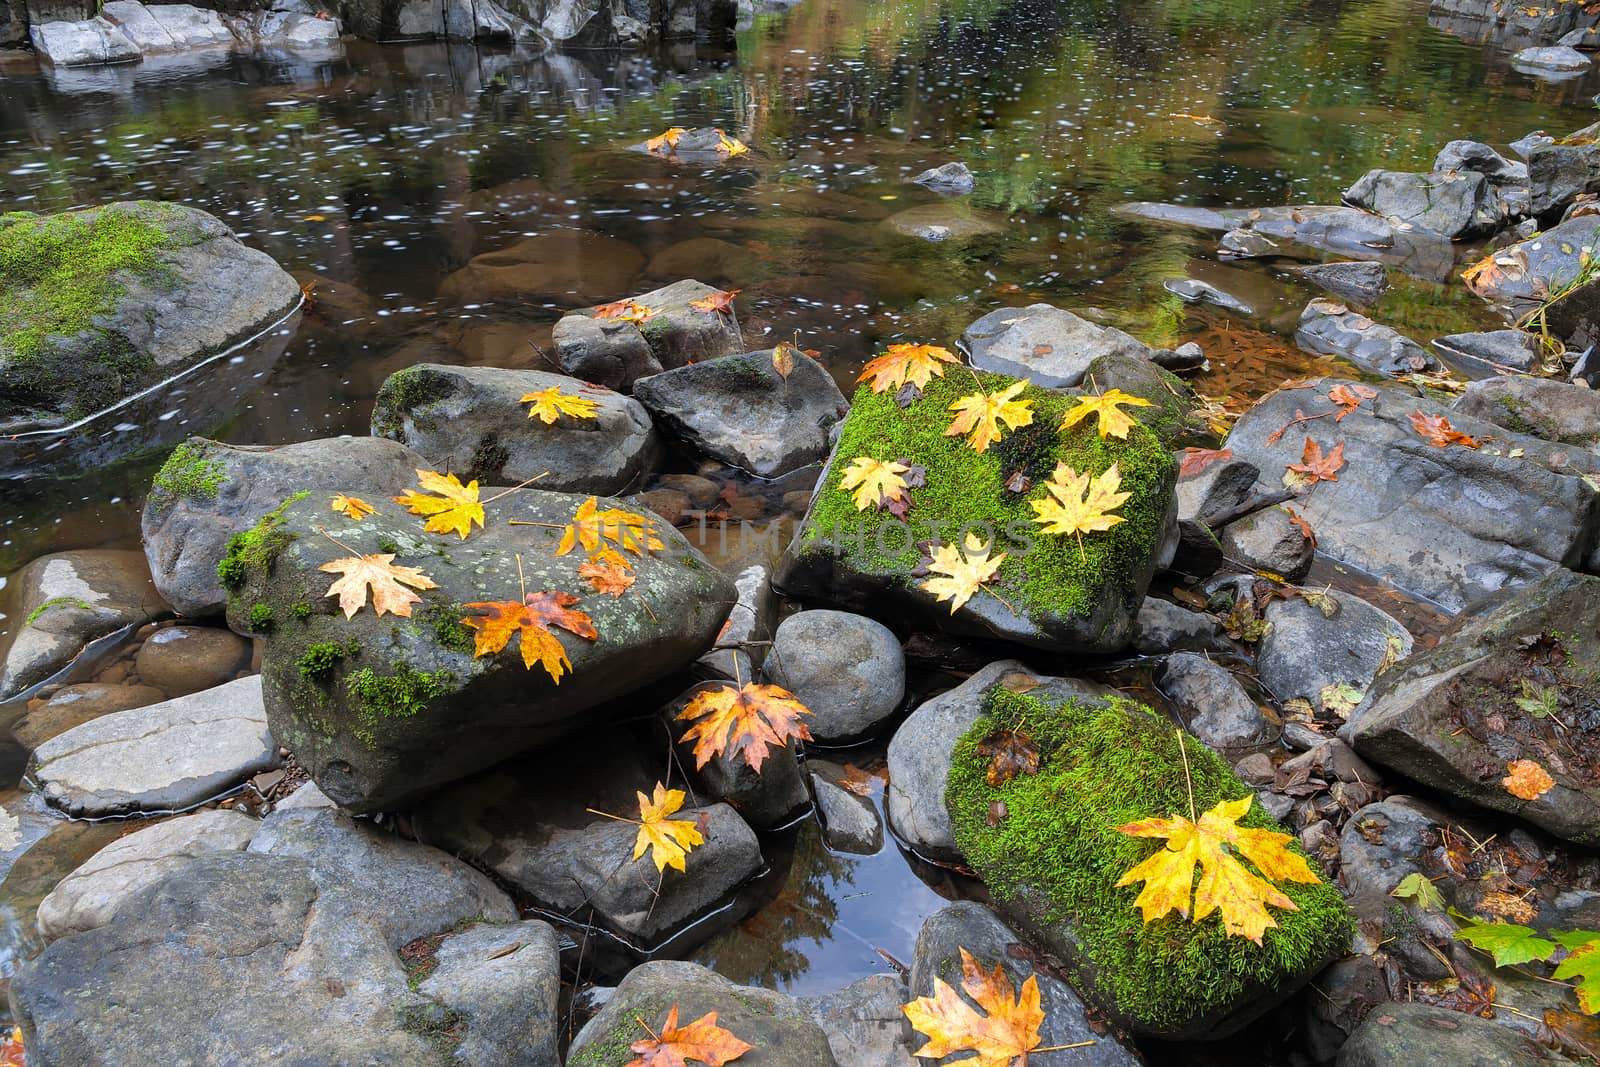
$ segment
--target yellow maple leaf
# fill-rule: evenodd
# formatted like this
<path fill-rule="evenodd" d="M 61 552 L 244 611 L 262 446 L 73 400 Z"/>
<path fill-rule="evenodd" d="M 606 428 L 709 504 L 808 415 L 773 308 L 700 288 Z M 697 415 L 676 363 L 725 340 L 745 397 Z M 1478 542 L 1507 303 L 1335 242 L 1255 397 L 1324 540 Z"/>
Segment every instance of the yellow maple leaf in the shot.
<path fill-rule="evenodd" d="M 420 488 L 438 495 L 430 495 L 413 490 L 393 499 L 407 508 L 412 514 L 428 516 L 424 529 L 430 532 L 444 533 L 455 532 L 463 539 L 467 537 L 474 522 L 481 528 L 484 524 L 484 511 L 479 499 L 479 484 L 475 479 L 464 486 L 453 473 L 442 474 L 418 468 L 417 473 Z"/>
<path fill-rule="evenodd" d="M 748 152 L 750 148 L 736 138 L 730 137 L 718 127 L 715 131 L 719 139 L 717 150 L 729 159 Z"/>
<path fill-rule="evenodd" d="M 640 811 L 639 826 L 632 857 L 636 862 L 648 848 L 658 872 L 668 865 L 681 872 L 686 872 L 686 854 L 704 841 L 695 821 L 667 818 L 682 807 L 686 794 L 681 790 L 669 790 L 659 781 L 654 788 L 652 797 L 647 798 L 643 792 L 636 791 Z"/>
<path fill-rule="evenodd" d="M 1076 405 L 1067 411 L 1060 426 L 1063 431 L 1092 415 L 1098 416 L 1097 429 L 1100 438 L 1114 437 L 1124 440 L 1137 421 L 1121 410 L 1120 406 L 1153 406 L 1151 401 L 1125 393 L 1119 389 L 1112 389 L 1103 394 L 1078 396 Z"/>
<path fill-rule="evenodd" d="M 507 646 L 512 636 L 520 634 L 520 651 L 525 667 L 531 670 L 535 663 L 542 664 L 552 679 L 559 684 L 563 674 L 571 665 L 564 648 L 549 627 L 555 626 L 581 637 L 593 640 L 599 635 L 589 615 L 570 609 L 580 599 L 572 594 L 560 591 L 542 591 L 526 594 L 522 601 L 474 602 L 463 605 L 476 613 L 460 619 L 460 623 L 476 630 L 474 658 L 499 652 Z"/>
<path fill-rule="evenodd" d="M 1005 552 L 991 558 L 989 554 L 990 547 L 973 533 L 967 533 L 964 552 L 954 544 L 943 544 L 934 550 L 927 570 L 945 576 L 930 578 L 920 583 L 923 589 L 934 594 L 938 601 L 951 600 L 951 615 L 979 591 L 981 586 L 992 578 L 1008 556 Z"/>
<path fill-rule="evenodd" d="M 637 579 L 625 557 L 610 547 L 603 547 L 578 567 L 578 575 L 587 580 L 596 592 L 608 594 L 618 598 L 635 584 Z"/>
<path fill-rule="evenodd" d="M 958 359 L 947 349 L 935 345 L 901 343 L 890 345 L 886 353 L 869 361 L 857 379 L 859 383 L 872 377 L 872 392 L 879 393 L 909 384 L 921 391 L 933 377 L 942 377 L 945 370 L 944 364 L 959 364 Z"/>
<path fill-rule="evenodd" d="M 611 541 L 638 555 L 664 548 L 664 543 L 655 532 L 653 519 L 645 515 L 616 508 L 599 509 L 596 496 L 590 496 L 576 511 L 573 519 L 566 527 L 555 554 L 559 556 L 568 554 L 580 545 L 587 552 L 596 553 L 606 541 Z"/>
<path fill-rule="evenodd" d="M 974 1009 L 949 984 L 935 976 L 932 995 L 917 998 L 901 1008 L 913 1027 L 929 1038 L 926 1044 L 914 1054 L 919 1058 L 936 1059 L 967 1050 L 976 1054 L 954 1062 L 971 1067 L 1010 1067 L 1016 1061 L 1026 1064 L 1028 1053 L 1038 1047 L 1041 1041 L 1040 1030 L 1045 1018 L 1035 977 L 1030 974 L 1016 994 L 1002 964 L 997 961 L 992 972 L 985 972 L 965 947 L 959 946 L 963 977 L 961 987 L 984 1014 Z"/>
<path fill-rule="evenodd" d="M 408 618 L 412 613 L 411 604 L 420 602 L 420 598 L 410 589 L 430 589 L 438 587 L 420 568 L 393 565 L 394 554 L 379 553 L 343 558 L 321 565 L 318 570 L 344 575 L 332 583 L 325 595 L 339 597 L 339 604 L 348 620 L 365 604 L 370 586 L 374 613 L 380 616 L 389 613 Z"/>
<path fill-rule="evenodd" d="M 794 695 L 778 686 L 747 683 L 740 687 L 725 685 L 698 693 L 675 718 L 692 723 L 681 740 L 693 743 L 697 770 L 704 767 L 714 754 L 741 758 L 758 774 L 770 748 L 783 748 L 791 739 L 812 739 L 800 716 L 813 714 Z"/>
<path fill-rule="evenodd" d="M 630 299 L 626 299 L 595 306 L 593 317 L 598 320 L 630 322 L 637 326 L 641 326 L 654 318 L 657 310 Z"/>
<path fill-rule="evenodd" d="M 1187 918 L 1193 893 L 1193 921 L 1197 923 L 1219 911 L 1228 936 L 1242 936 L 1260 945 L 1265 930 L 1278 925 L 1266 910 L 1268 905 L 1292 911 L 1298 907 L 1266 879 L 1311 883 L 1320 882 L 1303 857 L 1285 848 L 1293 835 L 1236 825 L 1255 801 L 1253 795 L 1234 801 L 1220 801 L 1195 822 L 1181 816 L 1141 820 L 1116 828 L 1129 836 L 1167 839 L 1164 847 L 1128 871 L 1116 884 L 1119 888 L 1141 881 L 1145 884 L 1135 901 L 1147 924 L 1174 910 Z M 1260 877 L 1241 864 L 1235 854 L 1251 862 Z M 1195 867 L 1200 869 L 1199 884 L 1195 886 Z"/>
<path fill-rule="evenodd" d="M 552 386 L 546 389 L 524 395 L 519 402 L 531 404 L 528 414 L 529 419 L 537 418 L 547 425 L 553 424 L 564 414 L 579 419 L 593 419 L 597 417 L 598 401 L 571 394 L 562 393 L 559 386 Z"/>
<path fill-rule="evenodd" d="M 683 127 L 670 127 L 661 134 L 648 139 L 646 143 L 647 151 L 651 153 L 666 154 L 675 148 L 681 135 L 687 131 Z"/>
<path fill-rule="evenodd" d="M 840 489 L 849 491 L 853 489 L 853 499 L 858 511 L 878 506 L 882 503 L 900 499 L 908 489 L 903 476 L 910 470 L 909 465 L 895 461 L 882 461 L 867 457 L 855 457 L 841 476 Z"/>
<path fill-rule="evenodd" d="M 1048 494 L 1045 499 L 1028 501 L 1036 513 L 1034 521 L 1042 526 L 1046 533 L 1075 535 L 1078 539 L 1081 559 L 1083 557 L 1082 534 L 1088 532 L 1104 532 L 1125 520 L 1121 516 L 1110 513 L 1131 498 L 1131 492 L 1120 492 L 1120 472 L 1116 462 L 1105 473 L 1093 478 L 1086 472 L 1080 474 L 1064 463 L 1058 463 L 1051 479 L 1044 486 Z"/>
<path fill-rule="evenodd" d="M 370 504 L 359 498 L 340 494 L 333 497 L 331 503 L 331 510 L 345 515 L 349 518 L 359 521 L 367 515 L 374 513 L 375 509 Z"/>
<path fill-rule="evenodd" d="M 968 434 L 968 445 L 980 453 L 985 452 L 991 443 L 999 441 L 1004 433 L 1000 424 L 1012 430 L 1031 424 L 1033 420 L 1032 400 L 1016 400 L 1017 395 L 1030 384 L 1028 379 L 1023 379 L 1000 391 L 993 393 L 980 392 L 961 397 L 951 403 L 949 409 L 958 413 L 945 433 L 945 437 Z"/>

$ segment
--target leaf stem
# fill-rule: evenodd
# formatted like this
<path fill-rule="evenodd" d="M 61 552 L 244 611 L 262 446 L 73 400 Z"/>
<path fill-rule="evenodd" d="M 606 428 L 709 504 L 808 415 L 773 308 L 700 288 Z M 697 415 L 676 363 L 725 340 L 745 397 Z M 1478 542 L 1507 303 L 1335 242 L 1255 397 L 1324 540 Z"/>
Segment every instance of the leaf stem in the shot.
<path fill-rule="evenodd" d="M 1176 731 L 1178 743 L 1185 773 L 1186 788 L 1189 805 L 1191 823 L 1196 823 L 1197 819 L 1191 774 L 1184 739 L 1184 731 L 1179 727 Z"/>
<path fill-rule="evenodd" d="M 323 526 L 318 525 L 317 529 L 319 533 L 340 548 L 354 555 L 359 556 L 364 555 L 359 550 L 354 549 L 340 541 L 327 532 Z"/>
<path fill-rule="evenodd" d="M 544 477 L 548 476 L 551 472 L 547 470 L 499 493 L 492 497 L 479 501 L 480 505 L 492 502 L 519 490 Z"/>
<path fill-rule="evenodd" d="M 1028 1050 L 1029 1055 L 1054 1051 L 1067 1050 L 1095 1046 L 1098 1042 L 1094 1040 L 1088 1040 L 1079 1042 L 1052 1046 L 1038 1047 Z"/>
<path fill-rule="evenodd" d="M 646 1024 L 641 1017 L 635 1016 L 635 1020 L 650 1036 L 653 1040 L 660 1041 L 660 1036 Z"/>
<path fill-rule="evenodd" d="M 591 808 L 585 808 L 586 812 L 594 814 L 611 819 L 637 825 L 643 824 L 638 820 L 617 816 L 606 812 Z"/>

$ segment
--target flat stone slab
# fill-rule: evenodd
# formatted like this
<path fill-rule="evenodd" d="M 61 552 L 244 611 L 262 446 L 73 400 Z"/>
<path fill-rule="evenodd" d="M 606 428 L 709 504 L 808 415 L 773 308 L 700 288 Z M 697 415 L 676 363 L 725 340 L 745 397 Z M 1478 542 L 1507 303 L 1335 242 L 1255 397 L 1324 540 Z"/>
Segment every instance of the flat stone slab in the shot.
<path fill-rule="evenodd" d="M 259 676 L 251 676 L 208 690 L 145 707 L 103 716 L 50 739 L 36 751 L 34 774 L 48 802 L 71 815 L 83 817 L 178 810 L 201 803 L 278 764 L 276 745 L 268 729 Z"/>

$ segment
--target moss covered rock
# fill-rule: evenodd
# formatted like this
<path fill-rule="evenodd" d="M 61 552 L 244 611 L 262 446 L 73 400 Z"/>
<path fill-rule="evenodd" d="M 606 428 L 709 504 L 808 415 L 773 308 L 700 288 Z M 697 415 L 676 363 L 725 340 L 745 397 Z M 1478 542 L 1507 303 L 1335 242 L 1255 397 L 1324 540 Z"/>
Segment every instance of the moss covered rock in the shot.
<path fill-rule="evenodd" d="M 556 555 L 563 529 L 585 498 L 524 489 L 485 506 L 486 526 L 465 539 L 423 531 L 423 520 L 383 497 L 368 499 L 377 512 L 357 522 L 329 510 L 330 491 L 298 495 L 233 541 L 217 572 L 229 592 L 228 619 L 234 629 L 246 628 L 257 604 L 269 607 L 273 620 L 262 667 L 266 706 L 274 737 L 292 750 L 327 796 L 355 812 L 385 809 L 572 730 L 592 708 L 682 667 L 709 648 L 736 595 L 731 581 L 711 567 L 676 531 L 657 520 L 656 531 L 665 547 L 647 555 L 629 555 L 637 582 L 620 598 L 598 593 L 577 573 L 587 554 Z M 474 630 L 462 624 L 469 603 L 520 601 L 524 591 L 560 590 L 580 598 L 573 608 L 590 616 L 599 636 L 593 640 L 554 630 L 572 665 L 557 684 L 542 666 L 524 667 L 517 635 L 498 653 L 474 657 Z M 374 614 L 369 603 L 348 620 L 326 592 L 336 577 L 319 566 L 354 554 L 391 553 L 396 565 L 420 568 L 439 587 L 422 591 L 410 617 Z M 623 502 L 601 498 L 599 507 L 623 507 Z"/>
<path fill-rule="evenodd" d="M 1033 424 L 1009 433 L 981 454 L 959 437 L 947 436 L 950 402 L 977 389 L 971 372 L 953 369 L 931 382 L 922 397 L 901 408 L 893 394 L 858 390 L 807 516 L 778 571 L 774 584 L 795 595 L 829 600 L 881 614 L 892 611 L 915 623 L 1052 650 L 1104 652 L 1123 648 L 1165 543 L 1175 528 L 1175 462 L 1158 436 L 1140 424 L 1123 440 L 1098 437 L 1093 417 L 1064 432 L 1057 430 L 1073 398 L 1034 386 L 1020 394 L 1033 402 Z M 1098 476 L 1116 462 L 1128 500 L 1115 511 L 1125 520 L 1108 531 L 1076 537 L 1042 533 L 1029 502 L 1047 497 L 1042 487 L 1059 462 Z M 926 543 L 936 538 L 961 543 L 966 530 L 1008 555 L 991 584 L 953 613 L 921 587 Z M 875 508 L 860 510 L 840 483 L 849 462 L 860 455 L 882 460 L 905 459 L 926 468 L 926 484 L 911 491 L 912 506 L 905 520 Z M 991 392 L 1011 385 L 1013 378 L 980 373 L 981 388 Z M 1011 492 L 1005 482 L 1019 472 L 1032 486 L 1024 493 Z"/>
<path fill-rule="evenodd" d="M 107 407 L 250 336 L 288 313 L 300 298 L 297 284 L 267 254 L 244 247 L 224 224 L 208 214 L 176 204 L 136 201 L 48 216 L 19 211 L 0 215 L 0 431 L 6 434 L 59 427 Z"/>
<path fill-rule="evenodd" d="M 1347 945 L 1350 929 L 1349 912 L 1333 884 L 1277 883 L 1299 910 L 1270 909 L 1277 926 L 1266 931 L 1261 945 L 1226 935 L 1217 915 L 1197 923 L 1171 913 L 1146 925 L 1134 903 L 1141 886 L 1115 887 L 1122 875 L 1162 846 L 1120 833 L 1116 827 L 1141 819 L 1189 813 L 1191 781 L 1194 811 L 1204 812 L 1218 802 L 1251 796 L 1251 790 L 1214 754 L 1190 737 L 1179 754 L 1181 730 L 1149 709 L 1123 700 L 1047 702 L 997 687 L 987 694 L 988 711 L 958 743 L 945 797 L 958 847 L 1012 919 L 1069 966 L 1079 989 L 1122 1026 L 1174 1040 L 1219 1037 L 1235 1031 L 1295 991 Z M 993 731 L 1024 727 L 1041 753 L 1039 771 L 992 787 L 985 778 L 989 760 L 976 749 Z M 1257 804 L 1240 822 L 1249 827 L 1281 829 Z M 1004 810 L 992 827 L 992 812 Z"/>

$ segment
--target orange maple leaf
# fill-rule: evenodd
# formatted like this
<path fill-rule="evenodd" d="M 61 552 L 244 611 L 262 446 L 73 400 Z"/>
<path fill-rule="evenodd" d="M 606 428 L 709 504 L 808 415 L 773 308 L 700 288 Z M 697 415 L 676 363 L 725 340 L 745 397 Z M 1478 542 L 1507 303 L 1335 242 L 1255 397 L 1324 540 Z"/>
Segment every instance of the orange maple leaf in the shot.
<path fill-rule="evenodd" d="M 1182 450 L 1179 471 L 1179 478 L 1189 477 L 1201 472 L 1213 462 L 1228 462 L 1234 457 L 1231 449 L 1210 449 L 1195 447 L 1187 447 Z"/>
<path fill-rule="evenodd" d="M 375 509 L 361 498 L 339 494 L 333 497 L 331 501 L 331 510 L 345 515 L 349 518 L 359 521 L 367 515 L 374 513 Z"/>
<path fill-rule="evenodd" d="M 631 299 L 622 300 L 596 306 L 593 317 L 598 320 L 610 320 L 631 322 L 638 326 L 650 321 L 657 314 L 656 310 Z"/>
<path fill-rule="evenodd" d="M 1445 416 L 1426 413 L 1419 409 L 1407 416 L 1413 429 L 1433 447 L 1443 448 L 1456 445 L 1472 449 L 1479 449 L 1484 441 L 1480 439 L 1456 430 Z"/>
<path fill-rule="evenodd" d="M 370 586 L 374 613 L 380 616 L 389 613 L 408 618 L 412 614 L 411 605 L 422 600 L 410 589 L 429 590 L 438 586 L 419 568 L 393 565 L 394 554 L 381 553 L 341 558 L 319 566 L 319 570 L 344 575 L 332 583 L 325 595 L 339 597 L 339 604 L 348 620 L 365 604 Z"/>
<path fill-rule="evenodd" d="M 1287 465 L 1287 472 L 1306 476 L 1301 481 L 1313 484 L 1320 481 L 1338 481 L 1337 472 L 1345 466 L 1343 455 L 1345 442 L 1341 440 L 1336 446 L 1325 454 L 1320 446 L 1308 436 L 1305 440 L 1301 463 Z"/>
<path fill-rule="evenodd" d="M 633 1042 L 629 1050 L 638 1057 L 625 1067 L 687 1067 L 687 1060 L 691 1059 L 708 1067 L 722 1067 L 756 1047 L 739 1039 L 729 1031 L 717 1025 L 717 1012 L 711 1012 L 681 1028 L 677 1025 L 679 1005 L 673 1004 L 658 1036 Z"/>
<path fill-rule="evenodd" d="M 1285 507 L 1284 511 L 1288 514 L 1289 522 L 1299 530 L 1312 550 L 1316 549 L 1318 541 L 1314 531 L 1307 520 L 1291 508 Z"/>
<path fill-rule="evenodd" d="M 683 741 L 693 741 L 697 769 L 703 768 L 715 754 L 740 758 L 758 774 L 771 748 L 783 748 L 792 739 L 811 739 L 810 732 L 799 716 L 813 714 L 793 694 L 778 686 L 747 683 L 740 687 L 725 685 L 698 693 L 675 718 L 694 723 L 684 734 Z"/>
<path fill-rule="evenodd" d="M 625 557 L 613 549 L 605 546 L 578 567 L 578 574 L 587 580 L 596 592 L 619 597 L 634 585 L 637 579 Z"/>
<path fill-rule="evenodd" d="M 549 627 L 555 626 L 581 637 L 593 640 L 599 635 L 589 615 L 571 609 L 571 605 L 578 603 L 578 596 L 560 591 L 527 593 L 522 601 L 484 602 L 466 603 L 465 608 L 478 612 L 461 619 L 461 623 L 476 631 L 474 657 L 478 657 L 499 652 L 507 646 L 512 636 L 519 633 L 522 658 L 526 668 L 531 670 L 535 663 L 541 663 L 555 683 L 559 683 L 564 672 L 572 668 L 563 646 Z"/>
<path fill-rule="evenodd" d="M 921 391 L 933 377 L 942 377 L 945 369 L 942 364 L 957 364 L 959 359 L 946 349 L 935 345 L 901 343 L 890 345 L 886 353 L 868 362 L 856 381 L 861 382 L 872 377 L 872 392 L 879 393 L 909 384 Z"/>
<path fill-rule="evenodd" d="M 1369 386 L 1356 383 L 1350 385 L 1340 384 L 1333 387 L 1328 394 L 1328 399 L 1339 409 L 1335 415 L 1336 422 L 1342 421 L 1344 417 L 1354 412 L 1364 400 L 1375 399 L 1379 391 Z"/>
<path fill-rule="evenodd" d="M 626 550 L 639 555 L 664 548 L 664 543 L 655 531 L 653 518 L 645 515 L 616 508 L 598 509 L 598 498 L 592 495 L 581 504 L 565 529 L 555 555 L 566 555 L 579 545 L 587 552 L 598 552 L 606 541 L 614 542 Z"/>
<path fill-rule="evenodd" d="M 938 1059 L 956 1052 L 971 1051 L 977 1055 L 956 1062 L 974 1067 L 1009 1067 L 1015 1060 L 1026 1065 L 1029 1052 L 1041 1044 L 1040 1029 L 1045 1017 L 1035 976 L 1029 975 L 1017 993 L 999 961 L 991 972 L 985 972 L 965 947 L 959 947 L 963 975 L 961 989 L 984 1011 L 981 1015 L 947 983 L 935 977 L 932 996 L 919 997 L 901 1008 L 913 1027 L 929 1039 L 915 1054 L 918 1058 Z"/>
<path fill-rule="evenodd" d="M 1542 765 L 1532 759 L 1518 759 L 1507 764 L 1508 773 L 1500 782 L 1507 792 L 1523 800 L 1533 801 L 1554 787 L 1555 782 Z"/>
<path fill-rule="evenodd" d="M 733 310 L 733 298 L 743 290 L 735 289 L 726 291 L 717 291 L 689 302 L 689 306 L 694 310 L 707 313 L 724 314 L 731 314 Z"/>
<path fill-rule="evenodd" d="M 660 135 L 648 138 L 646 144 L 648 152 L 665 155 L 670 153 L 676 146 L 681 136 L 686 130 L 681 127 L 670 127 Z"/>

